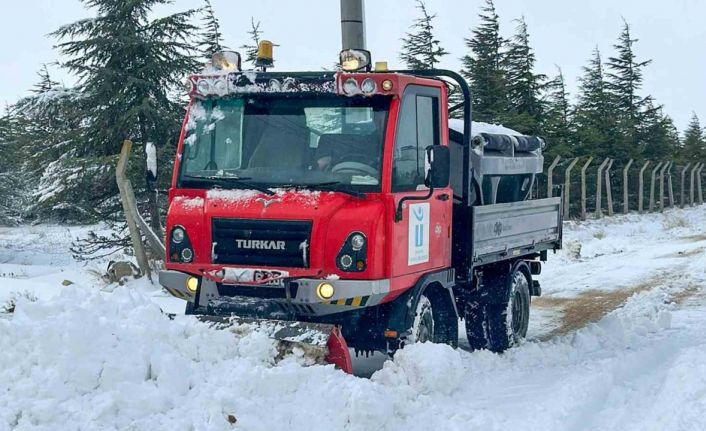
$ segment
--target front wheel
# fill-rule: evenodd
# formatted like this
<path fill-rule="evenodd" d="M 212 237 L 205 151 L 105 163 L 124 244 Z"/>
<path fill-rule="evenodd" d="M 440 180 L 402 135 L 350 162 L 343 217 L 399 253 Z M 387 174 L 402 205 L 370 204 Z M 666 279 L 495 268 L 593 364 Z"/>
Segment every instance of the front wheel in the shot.
<path fill-rule="evenodd" d="M 455 348 L 458 344 L 458 317 L 450 300 L 446 300 L 445 291 L 435 290 L 423 293 L 418 300 L 415 311 L 413 323 L 408 340 L 408 342 L 430 342 L 448 344 Z"/>

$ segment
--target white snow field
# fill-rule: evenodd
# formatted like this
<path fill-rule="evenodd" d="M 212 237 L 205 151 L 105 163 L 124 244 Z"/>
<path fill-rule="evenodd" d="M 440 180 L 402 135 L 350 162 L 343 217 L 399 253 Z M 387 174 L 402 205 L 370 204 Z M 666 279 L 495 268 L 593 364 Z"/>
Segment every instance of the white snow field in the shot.
<path fill-rule="evenodd" d="M 257 332 L 238 338 L 231 332 L 212 329 L 183 314 L 171 322 L 159 310 L 182 310 L 184 305 L 142 279 L 121 286 L 105 284 L 93 270 L 103 270 L 107 260 L 86 265 L 72 260 L 67 249 L 71 238 L 89 229 L 41 226 L 0 229 L 0 308 L 14 291 L 30 291 L 40 299 L 35 302 L 19 298 L 14 314 L 0 317 L 0 430 L 492 430 L 704 430 L 706 421 L 706 206 L 657 214 L 620 216 L 611 219 L 565 224 L 565 250 L 551 257 L 540 277 L 545 294 L 533 303 L 533 321 L 527 341 L 501 355 L 430 344 L 408 346 L 369 378 L 349 376 L 329 366 L 302 366 L 294 356 L 275 364 L 273 343 Z"/>

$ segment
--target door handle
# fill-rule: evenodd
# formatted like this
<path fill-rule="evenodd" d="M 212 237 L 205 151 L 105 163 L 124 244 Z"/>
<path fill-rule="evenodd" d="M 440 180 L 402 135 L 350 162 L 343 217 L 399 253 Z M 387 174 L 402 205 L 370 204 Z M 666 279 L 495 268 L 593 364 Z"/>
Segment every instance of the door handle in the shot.
<path fill-rule="evenodd" d="M 444 201 L 448 201 L 450 197 L 449 194 L 445 193 L 443 193 L 439 195 L 435 198 L 438 200 Z"/>

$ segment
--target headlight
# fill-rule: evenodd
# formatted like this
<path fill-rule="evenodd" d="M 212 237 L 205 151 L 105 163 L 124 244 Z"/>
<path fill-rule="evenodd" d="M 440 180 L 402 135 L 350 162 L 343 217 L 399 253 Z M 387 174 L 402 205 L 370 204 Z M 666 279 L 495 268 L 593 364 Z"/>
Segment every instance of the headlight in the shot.
<path fill-rule="evenodd" d="M 349 95 L 354 95 L 359 93 L 360 91 L 358 83 L 355 79 L 351 78 L 350 78 L 344 82 L 343 87 L 344 92 Z"/>
<path fill-rule="evenodd" d="M 202 79 L 198 81 L 197 85 L 197 89 L 199 93 L 203 95 L 207 95 L 210 93 L 211 87 L 210 83 L 206 79 Z"/>
<path fill-rule="evenodd" d="M 326 282 L 321 282 L 318 286 L 316 291 L 317 295 L 320 299 L 326 300 L 330 299 L 334 296 L 335 290 L 334 286 L 330 283 Z"/>
<path fill-rule="evenodd" d="M 213 86 L 215 92 L 219 95 L 223 95 L 227 94 L 228 90 L 227 81 L 224 79 L 216 79 Z"/>
<path fill-rule="evenodd" d="M 375 92 L 377 88 L 377 86 L 374 80 L 370 78 L 368 78 L 363 81 L 361 88 L 362 90 L 365 94 L 371 94 Z"/>
<path fill-rule="evenodd" d="M 340 262 L 341 266 L 345 269 L 347 269 L 351 267 L 353 263 L 353 259 L 350 255 L 344 254 L 344 255 L 340 257 Z"/>
<path fill-rule="evenodd" d="M 362 234 L 356 233 L 351 238 L 351 245 L 353 249 L 353 250 L 358 251 L 362 249 L 364 247 L 365 243 L 365 238 Z"/>
<path fill-rule="evenodd" d="M 189 248 L 184 248 L 181 253 L 181 257 L 184 262 L 188 263 L 192 261 L 193 257 L 193 251 Z"/>
<path fill-rule="evenodd" d="M 172 241 L 177 244 L 180 244 L 184 240 L 185 234 L 184 230 L 182 228 L 176 227 L 172 232 Z"/>

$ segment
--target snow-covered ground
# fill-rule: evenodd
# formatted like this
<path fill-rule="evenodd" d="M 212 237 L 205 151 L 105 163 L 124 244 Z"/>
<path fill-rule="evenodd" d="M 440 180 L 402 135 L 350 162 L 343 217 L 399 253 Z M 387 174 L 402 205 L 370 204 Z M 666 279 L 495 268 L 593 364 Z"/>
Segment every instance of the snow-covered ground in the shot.
<path fill-rule="evenodd" d="M 51 226 L 0 228 L 0 308 L 13 291 L 28 291 L 40 298 L 36 303 L 20 298 L 13 317 L 0 318 L 0 430 L 124 430 L 276 430 L 360 430 L 499 429 L 560 430 L 706 430 L 706 206 L 649 215 L 632 215 L 565 225 L 565 250 L 551 257 L 540 278 L 545 295 L 532 303 L 533 320 L 527 341 L 504 354 L 458 350 L 431 344 L 409 346 L 367 379 L 346 375 L 328 366 L 301 366 L 295 357 L 274 364 L 275 351 L 269 339 L 255 332 L 238 339 L 230 332 L 213 330 L 184 315 L 170 321 L 159 310 L 183 310 L 183 305 L 143 279 L 121 286 L 109 285 L 99 277 L 110 258 L 88 264 L 74 261 L 67 249 L 71 239 L 89 229 Z"/>

